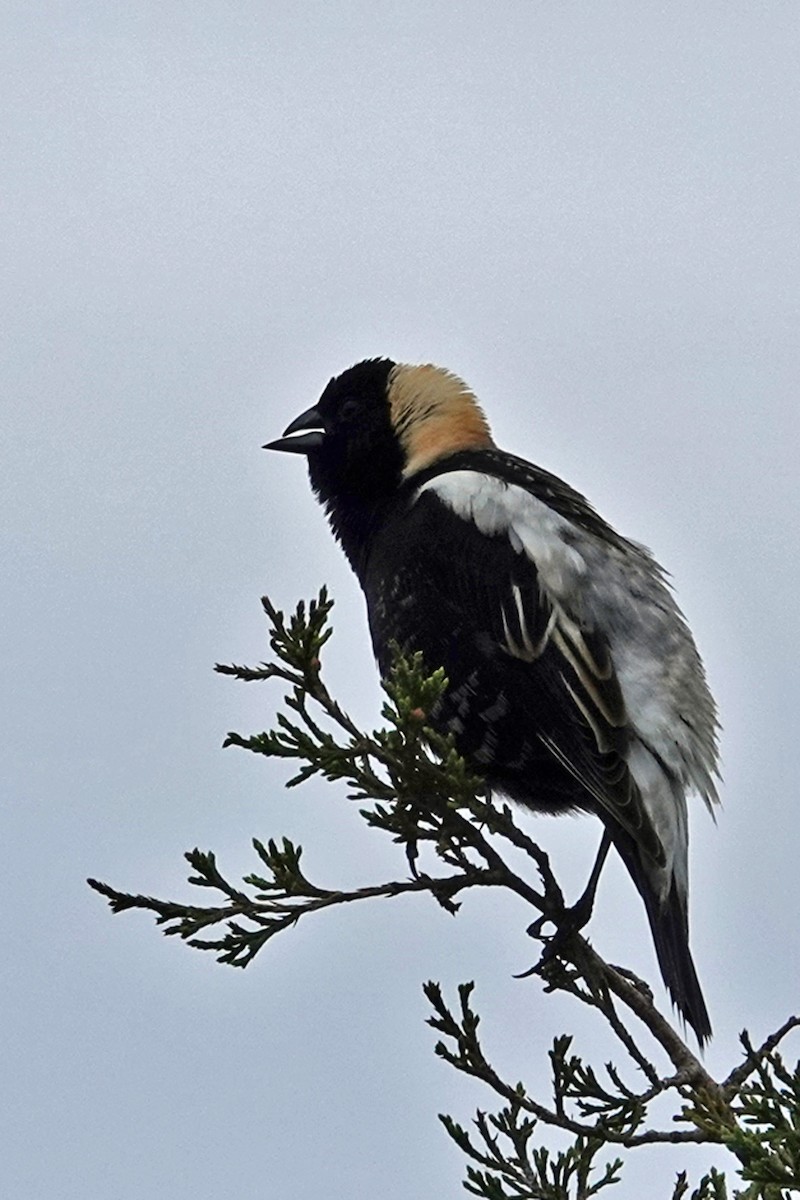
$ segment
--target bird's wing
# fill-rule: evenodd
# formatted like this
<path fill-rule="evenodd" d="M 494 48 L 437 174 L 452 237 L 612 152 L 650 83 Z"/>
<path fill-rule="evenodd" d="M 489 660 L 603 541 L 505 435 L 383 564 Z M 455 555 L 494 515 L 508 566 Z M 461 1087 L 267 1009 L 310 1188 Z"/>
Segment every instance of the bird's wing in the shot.
<path fill-rule="evenodd" d="M 586 564 L 580 552 L 581 529 L 524 487 L 491 474 L 470 470 L 455 470 L 433 476 L 415 490 L 412 507 L 428 529 L 427 546 L 439 549 L 447 565 L 447 590 L 456 608 L 468 607 L 475 624 L 490 638 L 495 651 L 525 665 L 546 698 L 551 719 L 536 735 L 576 781 L 636 842 L 655 864 L 664 863 L 664 850 L 625 759 L 631 733 L 623 695 L 604 631 L 594 626 L 581 602 L 585 589 Z M 475 531 L 480 535 L 481 553 L 476 552 Z"/>

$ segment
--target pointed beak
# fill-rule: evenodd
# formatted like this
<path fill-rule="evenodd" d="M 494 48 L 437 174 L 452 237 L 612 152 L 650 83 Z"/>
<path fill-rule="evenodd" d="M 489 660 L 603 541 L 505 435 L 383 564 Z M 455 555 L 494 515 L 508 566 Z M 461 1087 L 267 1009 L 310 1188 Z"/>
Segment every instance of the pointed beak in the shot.
<path fill-rule="evenodd" d="M 285 430 L 281 438 L 266 444 L 261 448 L 295 453 L 308 454 L 317 449 L 322 445 L 324 438 L 324 426 L 319 412 L 316 407 L 311 407 L 295 419 Z"/>

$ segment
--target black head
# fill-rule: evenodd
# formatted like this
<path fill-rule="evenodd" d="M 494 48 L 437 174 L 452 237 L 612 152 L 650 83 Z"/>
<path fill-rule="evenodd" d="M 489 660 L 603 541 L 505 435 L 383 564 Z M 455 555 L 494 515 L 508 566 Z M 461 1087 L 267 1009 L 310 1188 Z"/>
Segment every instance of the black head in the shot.
<path fill-rule="evenodd" d="M 282 438 L 264 447 L 307 455 L 312 486 L 324 502 L 340 499 L 370 501 L 392 493 L 401 482 L 404 456 L 393 427 L 388 397 L 389 377 L 396 364 L 387 358 L 364 360 L 330 380 L 317 403 L 289 425 Z"/>
<path fill-rule="evenodd" d="M 327 513 L 334 532 L 357 572 L 363 567 L 370 540 L 382 524 L 403 483 L 441 460 L 463 451 L 494 446 L 486 420 L 473 394 L 457 376 L 431 364 L 397 364 L 387 359 L 370 359 L 357 364 L 331 380 L 317 403 L 289 425 L 282 438 L 264 447 L 306 455 L 311 483 Z"/>

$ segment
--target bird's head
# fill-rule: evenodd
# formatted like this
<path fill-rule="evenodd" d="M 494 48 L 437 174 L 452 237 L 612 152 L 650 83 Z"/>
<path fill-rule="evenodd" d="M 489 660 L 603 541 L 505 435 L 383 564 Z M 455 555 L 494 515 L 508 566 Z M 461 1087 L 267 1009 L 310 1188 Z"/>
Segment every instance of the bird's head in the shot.
<path fill-rule="evenodd" d="M 328 505 L 342 499 L 372 503 L 392 494 L 404 480 L 438 460 L 459 451 L 494 445 L 488 424 L 473 394 L 458 377 L 434 365 L 397 364 L 388 359 L 370 359 L 359 363 L 330 380 L 317 403 L 293 421 L 281 437 L 263 448 L 306 454 L 313 488 Z"/>

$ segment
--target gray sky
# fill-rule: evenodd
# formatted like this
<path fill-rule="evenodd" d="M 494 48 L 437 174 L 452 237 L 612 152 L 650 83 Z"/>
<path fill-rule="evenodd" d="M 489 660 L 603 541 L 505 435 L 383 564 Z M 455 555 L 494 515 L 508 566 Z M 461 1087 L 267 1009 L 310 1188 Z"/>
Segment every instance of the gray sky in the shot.
<path fill-rule="evenodd" d="M 546 1047 L 565 1029 L 588 1051 L 597 1035 L 572 1006 L 510 976 L 531 963 L 525 915 L 498 896 L 469 897 L 457 922 L 420 898 L 311 918 L 239 973 L 161 937 L 143 915 L 112 918 L 84 876 L 159 895 L 185 895 L 182 851 L 212 847 L 232 876 L 253 869 L 249 837 L 287 834 L 305 845 L 308 871 L 324 885 L 369 883 L 402 871 L 403 861 L 322 785 L 285 793 L 285 769 L 219 746 L 226 731 L 267 727 L 278 693 L 214 676 L 214 660 L 255 662 L 265 655 L 260 593 L 288 607 L 327 581 L 336 597 L 337 635 L 325 659 L 330 684 L 357 718 L 372 723 L 380 705 L 360 595 L 311 497 L 301 462 L 260 452 L 339 370 L 367 355 L 440 362 L 463 375 L 482 398 L 500 443 L 569 479 L 622 531 L 649 544 L 670 570 L 705 657 L 724 720 L 724 808 L 716 830 L 698 803 L 693 816 L 693 946 L 717 1033 L 706 1059 L 712 1072 L 731 1066 L 742 1026 L 760 1038 L 798 1008 L 798 548 L 799 15 L 794 0 L 778 3 L 317 3 L 34 4 L 4 6 L 0 90 L 3 137 L 0 291 L 2 306 L 4 665 L 8 687 L 3 761 L 4 1048 L 0 1190 L 10 1198 L 145 1200 L 206 1195 L 405 1199 L 460 1195 L 461 1159 L 434 1119 L 443 1110 L 465 1122 L 491 1100 L 434 1059 L 420 982 L 476 979 L 489 1049 L 511 1076 L 542 1087 Z M 619 867 L 605 877 L 590 935 L 601 953 L 657 979 L 643 909 Z M 598 834 L 591 822 L 529 820 L 573 895 L 582 886 Z M 665 1150 L 629 1167 L 619 1198 L 670 1195 L 674 1170 L 711 1161 Z"/>

